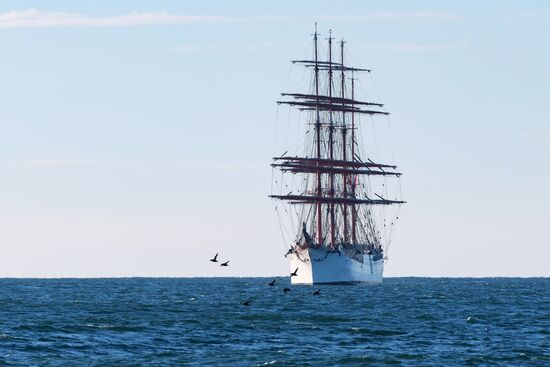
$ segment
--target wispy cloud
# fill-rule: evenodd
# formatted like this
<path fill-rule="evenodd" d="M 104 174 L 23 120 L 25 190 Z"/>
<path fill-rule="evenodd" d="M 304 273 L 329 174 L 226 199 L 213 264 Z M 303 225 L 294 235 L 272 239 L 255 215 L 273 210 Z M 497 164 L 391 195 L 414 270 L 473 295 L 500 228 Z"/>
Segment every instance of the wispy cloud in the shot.
<path fill-rule="evenodd" d="M 4 162 L 9 165 L 24 166 L 53 166 L 72 165 L 87 164 L 100 162 L 97 160 L 66 160 L 59 159 L 57 160 L 20 160 L 10 161 Z"/>
<path fill-rule="evenodd" d="M 122 15 L 110 16 L 96 17 L 79 14 L 63 12 L 47 12 L 34 9 L 19 10 L 0 13 L 0 28 L 53 27 L 80 26 L 121 26 L 119 27 L 163 24 L 183 24 L 213 22 L 225 21 L 225 17 L 215 16 L 206 16 L 178 15 L 165 12 L 153 12 L 131 13 Z"/>
<path fill-rule="evenodd" d="M 536 17 L 538 14 L 537 12 L 533 11 L 524 11 L 506 16 L 507 19 L 523 19 Z"/>
<path fill-rule="evenodd" d="M 176 167 L 180 168 L 193 169 L 218 170 L 218 169 L 227 170 L 249 169 L 266 168 L 269 166 L 261 163 L 204 163 L 198 162 L 196 163 L 184 163 L 176 164 Z"/>
<path fill-rule="evenodd" d="M 454 20 L 462 18 L 459 15 L 450 13 L 434 11 L 422 10 L 424 11 L 400 12 L 390 12 L 392 11 L 375 13 L 371 15 L 371 18 L 380 19 L 396 20 L 417 19 L 445 20 Z"/>
<path fill-rule="evenodd" d="M 430 44 L 420 43 L 402 44 L 390 45 L 385 48 L 395 51 L 411 52 L 420 51 L 438 51 L 455 49 L 464 47 L 469 44 L 469 40 L 462 40 L 457 42 L 443 43 L 436 43 Z"/>
<path fill-rule="evenodd" d="M 524 131 L 519 133 L 520 138 L 529 142 L 550 145 L 550 134 L 547 132 L 542 131 L 536 132 L 528 131 Z"/>
<path fill-rule="evenodd" d="M 462 18 L 459 15 L 451 13 L 426 10 L 419 11 L 401 12 L 394 11 L 374 12 L 370 13 L 358 14 L 345 13 L 339 14 L 302 14 L 278 16 L 279 15 L 270 15 L 247 18 L 251 20 L 268 21 L 295 20 L 304 21 L 302 20 L 335 21 L 358 22 L 381 20 L 454 20 Z"/>
<path fill-rule="evenodd" d="M 272 21 L 340 21 L 355 22 L 381 20 L 451 20 L 461 18 L 454 14 L 426 10 L 407 12 L 396 12 L 392 11 L 361 14 L 309 14 L 287 15 L 268 15 L 245 17 L 229 17 L 210 15 L 182 15 L 162 11 L 154 12 L 139 12 L 110 16 L 93 16 L 77 13 L 42 11 L 35 9 L 17 10 L 0 13 L 0 28 L 67 27 L 85 26 L 100 27 L 108 26 L 115 27 L 143 26 L 148 25 L 164 25 L 224 22 L 240 22 L 255 21 L 259 22 Z"/>
<path fill-rule="evenodd" d="M 240 51 L 238 52 L 254 51 L 266 49 L 280 48 L 285 47 L 292 46 L 292 43 L 282 42 L 272 42 L 254 43 L 248 44 L 240 42 L 234 41 L 230 41 L 226 42 L 216 42 L 200 44 L 188 44 L 178 47 L 179 51 L 187 52 L 202 51 Z M 299 43 L 295 44 L 299 46 Z"/>

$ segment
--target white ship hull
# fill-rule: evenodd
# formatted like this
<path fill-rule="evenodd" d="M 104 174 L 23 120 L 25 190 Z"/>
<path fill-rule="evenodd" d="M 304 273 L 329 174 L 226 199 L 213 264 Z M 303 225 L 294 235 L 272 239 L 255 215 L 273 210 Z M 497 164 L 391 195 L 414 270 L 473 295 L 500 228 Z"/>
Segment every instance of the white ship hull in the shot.
<path fill-rule="evenodd" d="M 326 250 L 321 248 L 313 248 L 301 249 L 297 248 L 294 252 L 286 255 L 290 262 L 291 273 L 297 269 L 297 275 L 291 277 L 291 284 L 296 285 L 329 284 L 351 284 L 356 283 L 377 284 L 381 284 L 383 275 L 384 263 L 384 259 L 373 260 L 373 255 L 361 254 L 357 254 L 350 251 L 343 251 L 339 252 Z"/>

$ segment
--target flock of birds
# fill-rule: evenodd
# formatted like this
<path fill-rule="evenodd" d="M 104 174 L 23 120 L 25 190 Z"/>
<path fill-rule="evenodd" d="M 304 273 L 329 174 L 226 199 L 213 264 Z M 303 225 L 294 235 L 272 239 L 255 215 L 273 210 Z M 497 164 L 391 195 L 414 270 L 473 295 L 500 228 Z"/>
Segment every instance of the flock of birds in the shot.
<path fill-rule="evenodd" d="M 217 258 L 218 258 L 219 253 L 216 253 L 214 257 L 208 260 L 215 263 L 219 262 Z M 278 278 L 274 278 L 270 283 L 267 283 L 268 286 L 275 286 L 277 279 Z M 298 268 L 297 268 L 293 271 L 295 272 L 290 273 L 290 277 L 297 276 L 298 274 Z M 251 300 L 248 300 L 241 303 L 243 304 L 241 305 L 248 306 L 251 304 Z M 220 263 L 220 266 L 227 267 L 229 263 L 229 260 L 225 262 Z M 285 295 L 292 290 L 291 289 L 285 287 L 283 291 Z M 320 295 L 320 289 L 319 289 L 314 292 L 313 291 L 313 295 Z"/>
<path fill-rule="evenodd" d="M 218 262 L 217 257 L 218 257 L 218 253 L 215 253 L 217 254 L 213 257 L 215 258 L 210 259 L 211 262 Z M 229 259 L 228 261 L 221 263 L 220 266 L 230 266 L 228 265 L 229 263 Z"/>

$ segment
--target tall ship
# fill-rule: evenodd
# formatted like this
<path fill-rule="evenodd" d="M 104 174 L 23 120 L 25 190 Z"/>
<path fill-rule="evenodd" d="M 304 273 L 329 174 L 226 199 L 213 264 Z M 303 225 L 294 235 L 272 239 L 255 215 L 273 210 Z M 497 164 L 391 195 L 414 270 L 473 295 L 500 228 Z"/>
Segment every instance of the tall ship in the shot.
<path fill-rule="evenodd" d="M 301 137 L 300 142 L 272 160 L 273 178 L 271 195 L 280 224 L 286 246 L 290 246 L 285 256 L 289 261 L 292 284 L 349 284 L 358 283 L 381 284 L 392 233 L 398 218 L 398 211 L 402 204 L 399 178 L 401 174 L 394 164 L 379 162 L 375 148 L 379 145 L 374 134 L 383 128 L 378 124 L 386 124 L 389 133 L 389 114 L 382 103 L 361 99 L 365 88 L 360 79 L 372 71 L 346 64 L 347 49 L 344 40 L 335 42 L 330 31 L 325 48 L 320 50 L 319 34 L 315 25 L 312 56 L 290 62 L 303 68 L 309 79 L 307 91 L 281 93 L 281 100 L 276 102 L 298 114 L 298 133 Z"/>

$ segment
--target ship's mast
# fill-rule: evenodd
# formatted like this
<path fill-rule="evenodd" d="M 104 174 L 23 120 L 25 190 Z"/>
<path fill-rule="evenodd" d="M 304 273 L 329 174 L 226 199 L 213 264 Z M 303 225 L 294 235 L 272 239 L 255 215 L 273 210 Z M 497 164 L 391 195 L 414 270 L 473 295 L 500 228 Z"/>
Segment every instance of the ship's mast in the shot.
<path fill-rule="evenodd" d="M 315 23 L 314 43 L 315 65 L 314 71 L 315 75 L 315 85 L 316 107 L 316 123 L 315 127 L 316 133 L 316 147 L 317 159 L 321 160 L 321 128 L 319 106 L 319 73 L 318 50 L 318 42 L 317 23 Z M 316 173 L 317 189 L 317 194 L 318 198 L 317 205 L 317 240 L 319 245 L 323 245 L 322 226 L 322 203 L 321 199 L 322 195 L 321 178 L 321 172 L 318 168 Z M 318 161 L 316 165 L 320 165 Z"/>
<path fill-rule="evenodd" d="M 345 97 L 345 84 L 344 61 L 344 40 L 342 39 L 340 43 L 341 59 L 341 98 L 344 99 Z M 342 112 L 342 160 L 345 161 L 347 160 L 346 153 L 347 149 L 346 144 L 346 136 L 347 132 L 346 119 L 345 120 L 346 115 L 345 112 Z M 348 244 L 348 222 L 347 217 L 348 211 L 347 204 L 343 204 L 343 220 L 344 242 Z M 344 197 L 348 198 L 347 188 L 347 184 L 348 176 L 345 172 L 343 175 L 343 193 Z"/>
<path fill-rule="evenodd" d="M 332 43 L 331 30 L 329 30 L 329 36 L 328 40 L 329 50 L 329 68 L 328 72 L 329 76 L 328 90 L 329 100 L 329 105 L 332 106 L 332 81 L 333 77 L 332 68 Z M 332 108 L 329 108 L 329 157 L 332 161 L 334 158 L 334 140 L 333 136 L 334 130 L 334 126 Z M 336 247 L 335 234 L 335 221 L 334 202 L 330 204 L 330 213 L 331 241 L 330 245 L 333 249 Z M 334 183 L 334 174 L 332 171 L 330 174 L 330 197 L 334 198 L 335 194 Z"/>
<path fill-rule="evenodd" d="M 355 115 L 353 111 L 351 114 L 352 125 L 351 128 L 352 129 L 351 136 L 351 157 L 352 161 L 356 161 L 355 152 Z M 355 244 L 356 242 L 356 209 L 354 204 L 351 204 L 352 222 L 352 243 Z M 351 87 L 351 99 L 355 101 L 355 95 L 354 74 L 352 70 Z M 355 177 L 353 176 L 353 181 L 351 185 L 352 192 L 350 197 L 355 198 L 355 188 L 356 184 Z M 351 107 L 354 107 L 353 103 Z"/>

